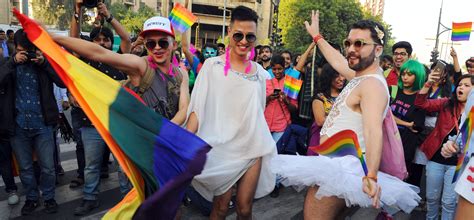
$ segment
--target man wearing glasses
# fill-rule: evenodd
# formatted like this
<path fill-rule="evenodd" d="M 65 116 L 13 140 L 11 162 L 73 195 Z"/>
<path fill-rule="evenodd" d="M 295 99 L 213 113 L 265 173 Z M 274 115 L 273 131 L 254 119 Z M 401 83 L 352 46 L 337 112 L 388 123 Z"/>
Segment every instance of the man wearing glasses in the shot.
<path fill-rule="evenodd" d="M 413 52 L 412 47 L 410 43 L 405 41 L 402 41 L 398 42 L 392 46 L 393 60 L 393 67 L 392 69 L 386 78 L 386 79 L 388 86 L 397 85 L 398 85 L 398 80 L 400 72 L 399 72 L 401 67 L 405 62 L 411 58 L 412 50 Z"/>
<path fill-rule="evenodd" d="M 378 171 L 382 155 L 383 135 L 383 122 L 386 115 L 390 110 L 388 103 L 390 99 L 386 82 L 379 63 L 385 41 L 385 34 L 383 26 L 373 21 L 367 20 L 361 20 L 352 25 L 349 33 L 343 44 L 346 52 L 346 58 L 328 43 L 319 32 L 319 12 L 312 11 L 312 23 L 305 22 L 306 29 L 330 65 L 346 78 L 349 82 L 337 98 L 321 130 L 321 143 L 339 132 L 345 130 L 351 130 L 356 133 L 362 152 L 365 156 L 368 172 L 365 174 L 358 158 L 351 156 L 329 158 L 324 156 L 308 157 L 300 157 L 289 155 L 277 155 L 272 164 L 273 171 L 282 176 L 284 185 L 293 185 L 298 187 L 309 186 L 304 203 L 304 219 L 335 219 L 342 212 L 346 205 L 358 205 L 364 207 L 372 206 L 376 208 L 380 207 L 381 201 L 410 212 L 417 204 L 418 195 L 403 181 Z"/>

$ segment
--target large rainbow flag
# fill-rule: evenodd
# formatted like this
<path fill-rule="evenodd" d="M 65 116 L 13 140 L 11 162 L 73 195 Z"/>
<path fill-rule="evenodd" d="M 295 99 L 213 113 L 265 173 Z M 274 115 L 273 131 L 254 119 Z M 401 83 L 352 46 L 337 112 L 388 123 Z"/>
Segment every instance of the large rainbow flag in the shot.
<path fill-rule="evenodd" d="M 209 148 L 208 144 L 194 135 L 167 120 L 144 105 L 134 93 L 124 88 L 117 82 L 83 62 L 63 49 L 53 41 L 46 31 L 35 22 L 14 9 L 14 13 L 24 28 L 30 41 L 41 50 L 74 97 L 76 98 L 83 109 L 107 144 L 134 187 L 119 204 L 114 207 L 105 215 L 103 219 L 132 219 L 139 206 L 138 216 L 142 216 L 152 207 L 154 219 L 173 219 L 180 204 L 185 189 L 189 184 L 193 177 L 202 171 Z M 149 197 L 153 199 L 145 201 L 142 207 L 140 206 L 145 199 Z"/>
<path fill-rule="evenodd" d="M 182 33 L 184 32 L 196 22 L 198 18 L 194 15 L 182 5 L 179 3 L 175 3 L 175 5 L 171 12 L 169 16 L 169 20 L 170 20 L 174 29 L 177 30 Z"/>
<path fill-rule="evenodd" d="M 453 176 L 452 183 L 456 182 L 456 181 L 458 177 L 462 166 L 468 162 L 469 158 L 467 155 L 470 145 L 469 145 L 471 138 L 473 130 L 474 122 L 473 124 L 474 116 L 474 107 L 472 107 L 465 120 L 460 130 L 462 141 L 461 139 L 462 145 L 461 152 L 458 156 L 458 161 L 456 167 L 455 172 Z"/>
<path fill-rule="evenodd" d="M 454 41 L 467 41 L 469 40 L 472 26 L 472 22 L 454 23 L 453 21 L 452 26 L 452 35 L 451 40 Z"/>
<path fill-rule="evenodd" d="M 289 75 L 285 75 L 284 84 L 284 88 L 283 90 L 284 92 L 289 98 L 294 99 L 296 100 L 301 89 L 303 81 L 293 77 Z"/>
<path fill-rule="evenodd" d="M 357 157 L 360 161 L 366 176 L 368 172 L 367 166 L 358 141 L 357 135 L 354 131 L 350 130 L 344 130 L 335 134 L 326 140 L 325 142 L 318 146 L 312 146 L 308 147 L 308 150 L 312 151 L 321 155 L 332 157 L 341 157 L 345 156 L 350 155 Z"/>

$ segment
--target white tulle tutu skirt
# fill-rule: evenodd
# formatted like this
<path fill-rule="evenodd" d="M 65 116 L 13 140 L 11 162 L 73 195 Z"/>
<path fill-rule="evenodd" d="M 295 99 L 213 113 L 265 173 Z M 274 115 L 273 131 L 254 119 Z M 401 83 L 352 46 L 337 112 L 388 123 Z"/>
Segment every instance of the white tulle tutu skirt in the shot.
<path fill-rule="evenodd" d="M 316 185 L 320 187 L 315 196 L 319 199 L 323 197 L 335 196 L 345 200 L 347 206 L 357 205 L 363 207 L 370 207 L 372 203 L 370 198 L 362 190 L 362 177 L 365 175 L 359 160 L 355 157 L 349 156 L 335 158 L 331 158 L 324 156 L 307 156 L 279 155 L 272 160 L 271 168 L 273 172 L 281 178 L 281 183 L 285 186 L 292 186 L 297 190 L 301 190 L 308 186 L 312 186 Z M 418 187 L 411 185 L 385 173 L 379 171 L 378 176 L 378 183 L 381 187 L 381 205 L 392 210 L 395 209 L 410 213 L 418 204 L 421 198 L 417 194 L 419 191 Z"/>

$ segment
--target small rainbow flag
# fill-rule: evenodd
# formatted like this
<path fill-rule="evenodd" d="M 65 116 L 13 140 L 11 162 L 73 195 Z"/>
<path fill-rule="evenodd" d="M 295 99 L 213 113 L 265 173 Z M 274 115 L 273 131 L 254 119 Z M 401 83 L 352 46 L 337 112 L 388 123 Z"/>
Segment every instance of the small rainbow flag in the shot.
<path fill-rule="evenodd" d="M 368 172 L 366 163 L 359 144 L 358 140 L 357 135 L 354 131 L 350 130 L 344 130 L 339 132 L 332 136 L 319 146 L 310 146 L 308 149 L 318 154 L 330 157 L 341 157 L 345 156 L 350 155 L 357 157 L 360 161 L 365 174 L 366 176 Z"/>
<path fill-rule="evenodd" d="M 284 92 L 288 97 L 296 100 L 298 97 L 299 92 L 301 89 L 303 81 L 292 77 L 288 75 L 285 75 L 284 88 L 283 90 Z"/>
<path fill-rule="evenodd" d="M 472 26 L 472 22 L 454 23 L 453 21 L 452 26 L 452 35 L 451 40 L 454 41 L 467 41 L 469 40 Z"/>
<path fill-rule="evenodd" d="M 114 80 L 80 60 L 62 48 L 52 40 L 48 33 L 35 22 L 14 9 L 14 13 L 24 28 L 30 41 L 43 52 L 51 65 L 80 105 L 110 149 L 134 187 L 121 202 L 107 212 L 103 219 L 130 219 L 134 216 L 156 217 L 160 219 L 174 219 L 186 189 L 193 177 L 201 172 L 204 166 L 206 158 L 206 153 L 210 148 L 208 144 L 201 139 L 171 122 L 143 104 L 137 95 Z"/>
<path fill-rule="evenodd" d="M 197 17 L 194 15 L 189 11 L 182 5 L 180 3 L 176 3 L 169 16 L 169 20 L 170 20 L 174 29 L 182 33 L 184 32 L 190 27 L 197 21 Z"/>
<path fill-rule="evenodd" d="M 459 132 L 461 133 L 462 137 L 462 153 L 458 155 L 458 160 L 453 178 L 452 183 L 456 182 L 463 164 L 467 163 L 468 162 L 464 160 L 469 160 L 469 157 L 467 157 L 468 150 L 471 137 L 473 130 L 474 122 L 473 124 L 474 116 L 474 107 L 472 107 L 465 120 Z"/>

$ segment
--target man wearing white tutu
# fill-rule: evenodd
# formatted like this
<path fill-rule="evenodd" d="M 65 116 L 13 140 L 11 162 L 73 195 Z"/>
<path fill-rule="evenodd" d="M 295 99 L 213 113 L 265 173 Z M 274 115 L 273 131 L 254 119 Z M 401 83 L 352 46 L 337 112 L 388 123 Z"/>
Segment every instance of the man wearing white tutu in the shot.
<path fill-rule="evenodd" d="M 276 153 L 276 147 L 271 135 L 264 116 L 266 93 L 266 82 L 267 72 L 258 64 L 250 60 L 255 46 L 258 16 L 255 11 L 243 6 L 238 6 L 232 11 L 230 26 L 228 32 L 230 42 L 225 54 L 220 56 L 207 59 L 204 63 L 197 78 L 192 95 L 188 111 L 187 129 L 195 133 L 213 147 L 207 155 L 207 160 L 202 173 L 193 179 L 192 185 L 204 198 L 213 203 L 210 219 L 225 219 L 232 194 L 232 186 L 237 184 L 237 213 L 238 219 L 252 219 L 252 199 L 262 197 L 270 193 L 274 189 L 276 177 L 271 171 L 269 166 L 271 159 Z"/>
<path fill-rule="evenodd" d="M 365 207 L 372 206 L 378 208 L 381 204 L 409 212 L 417 205 L 420 198 L 411 186 L 392 176 L 378 171 L 381 159 L 383 135 L 382 128 L 384 118 L 388 110 L 389 94 L 382 70 L 379 65 L 379 58 L 382 54 L 385 41 L 384 27 L 375 22 L 366 20 L 357 22 L 352 26 L 347 38 L 344 42 L 346 58 L 326 42 L 319 31 L 319 11 L 312 11 L 312 23 L 305 22 L 306 29 L 313 39 L 330 65 L 350 81 L 338 97 L 321 130 L 321 143 L 340 131 L 345 130 L 353 130 L 357 135 L 361 149 L 365 155 L 368 172 L 366 177 L 358 158 L 351 156 L 332 158 L 321 156 L 301 156 L 279 155 L 272 162 L 273 171 L 283 177 L 283 184 L 302 187 L 309 186 L 304 205 L 304 219 L 335 219 L 345 206 L 357 205 Z"/>

